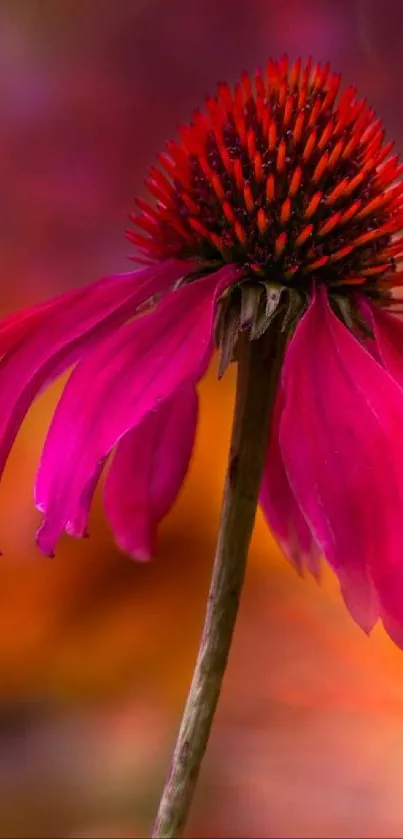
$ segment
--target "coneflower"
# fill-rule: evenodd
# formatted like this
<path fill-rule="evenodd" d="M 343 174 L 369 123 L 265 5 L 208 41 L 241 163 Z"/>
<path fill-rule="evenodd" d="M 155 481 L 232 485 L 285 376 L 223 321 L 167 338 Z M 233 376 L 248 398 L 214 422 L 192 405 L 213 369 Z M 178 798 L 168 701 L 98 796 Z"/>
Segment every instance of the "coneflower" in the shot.
<path fill-rule="evenodd" d="M 321 553 L 334 568 L 351 615 L 368 632 L 379 617 L 392 638 L 403 647 L 403 554 L 401 546 L 401 520 L 403 512 L 403 325 L 396 315 L 393 289 L 402 282 L 398 269 L 403 253 L 403 203 L 402 166 L 373 111 L 351 86 L 339 94 L 340 78 L 326 66 L 288 62 L 285 58 L 250 78 L 246 73 L 234 89 L 224 83 L 164 150 L 146 182 L 153 199 L 137 201 L 138 211 L 132 218 L 137 230 L 128 234 L 144 267 L 126 275 L 110 277 L 4 321 L 0 329 L 0 391 L 3 400 L 0 421 L 0 466 L 2 470 L 21 421 L 37 393 L 67 367 L 75 365 L 57 408 L 45 443 L 36 486 L 36 501 L 45 518 L 37 539 L 42 550 L 50 555 L 61 532 L 84 535 L 93 492 L 110 456 L 104 491 L 105 510 L 119 545 L 138 559 L 148 559 L 154 551 L 156 526 L 173 504 L 188 468 L 197 422 L 197 383 L 206 370 L 216 345 L 220 350 L 220 375 L 233 360 L 239 363 L 239 386 L 221 530 L 207 618 L 199 659 L 155 834 L 175 837 L 182 827 L 206 742 L 226 662 L 258 496 L 275 537 L 299 570 L 305 563 L 316 574 Z"/>

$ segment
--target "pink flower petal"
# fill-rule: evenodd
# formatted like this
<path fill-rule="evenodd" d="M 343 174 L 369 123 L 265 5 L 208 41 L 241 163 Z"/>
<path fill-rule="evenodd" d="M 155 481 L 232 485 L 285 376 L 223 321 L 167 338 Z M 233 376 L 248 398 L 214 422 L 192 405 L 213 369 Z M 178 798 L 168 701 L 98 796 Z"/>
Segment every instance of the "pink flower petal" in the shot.
<path fill-rule="evenodd" d="M 403 562 L 401 532 L 403 501 L 403 395 L 396 383 L 348 331 L 332 312 L 324 294 L 319 294 L 300 323 L 286 355 L 283 376 L 286 403 L 280 423 L 280 444 L 286 471 L 299 504 L 327 558 L 338 575 L 347 605 L 357 622 L 368 632 L 376 619 L 379 608 L 386 627 L 400 644 L 403 640 Z"/>
<path fill-rule="evenodd" d="M 76 368 L 70 378 L 58 406 L 46 440 L 38 476 L 36 491 L 37 504 L 47 515 L 38 537 L 39 545 L 45 553 L 53 551 L 54 544 L 68 522 L 74 519 L 81 495 L 102 460 L 129 430 L 140 425 L 146 417 L 187 382 L 196 382 L 204 373 L 212 352 L 212 336 L 216 298 L 240 274 L 232 265 L 218 272 L 184 286 L 165 298 L 154 311 L 122 327 L 99 344 Z"/>
<path fill-rule="evenodd" d="M 19 341 L 27 336 L 36 327 L 44 320 L 48 311 L 52 305 L 48 302 L 23 311 L 12 314 L 1 319 L 0 324 L 0 356 L 3 356 L 9 350 L 17 345 Z"/>
<path fill-rule="evenodd" d="M 77 360 L 84 348 L 106 334 L 132 316 L 140 304 L 151 295 L 165 290 L 184 274 L 184 266 L 190 264 L 179 262 L 171 263 L 103 279 L 93 284 L 60 296 L 54 300 L 5 320 L 0 326 L 0 352 L 3 356 L 0 362 L 0 392 L 2 396 L 2 409 L 0 413 L 0 477 L 17 432 L 25 415 L 33 400 L 44 385 Z"/>
<path fill-rule="evenodd" d="M 85 486 L 80 497 L 75 511 L 71 518 L 66 525 L 66 533 L 72 536 L 81 538 L 88 537 L 88 522 L 90 510 L 96 488 L 107 460 L 107 456 L 97 463 L 97 467 L 90 479 Z"/>
<path fill-rule="evenodd" d="M 279 389 L 274 413 L 263 479 L 260 494 L 260 503 L 270 528 L 285 554 L 300 574 L 305 564 L 314 576 L 319 577 L 319 567 L 320 551 L 313 537 L 309 527 L 298 505 L 292 490 L 285 470 L 279 443 L 279 431 L 280 419 L 284 401 L 282 393 Z"/>
<path fill-rule="evenodd" d="M 197 421 L 198 399 L 193 384 L 185 387 L 163 403 L 159 409 L 149 415 L 143 423 L 127 433 L 119 442 L 105 483 L 104 498 L 105 510 L 118 544 L 123 550 L 140 560 L 148 560 L 154 555 L 157 524 L 169 511 L 176 498 L 185 477 L 193 448 Z"/>
<path fill-rule="evenodd" d="M 388 313 L 377 306 L 371 304 L 370 308 L 377 347 L 380 358 L 383 364 L 400 386 L 403 386 L 403 322 L 395 315 Z"/>

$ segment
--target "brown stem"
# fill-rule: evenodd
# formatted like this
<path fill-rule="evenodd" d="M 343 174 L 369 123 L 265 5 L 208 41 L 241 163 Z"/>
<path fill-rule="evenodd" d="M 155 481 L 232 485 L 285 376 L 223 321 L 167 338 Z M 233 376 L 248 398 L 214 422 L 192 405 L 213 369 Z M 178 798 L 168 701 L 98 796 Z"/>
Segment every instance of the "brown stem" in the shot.
<path fill-rule="evenodd" d="M 201 764 L 206 748 L 225 672 L 245 574 L 248 551 L 253 529 L 264 462 L 271 416 L 274 404 L 285 338 L 273 325 L 259 341 L 250 341 L 246 334 L 241 334 L 238 350 L 237 392 L 230 451 L 224 494 L 220 528 L 204 626 L 197 660 L 173 756 L 171 768 L 162 796 L 153 832 L 154 839 L 181 836 L 192 801 Z"/>

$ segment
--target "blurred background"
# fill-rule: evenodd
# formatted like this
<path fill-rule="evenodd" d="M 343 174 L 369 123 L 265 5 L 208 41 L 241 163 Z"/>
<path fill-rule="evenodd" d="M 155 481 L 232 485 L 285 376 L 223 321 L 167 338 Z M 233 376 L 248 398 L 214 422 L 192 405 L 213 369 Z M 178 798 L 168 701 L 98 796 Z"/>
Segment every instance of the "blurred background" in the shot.
<path fill-rule="evenodd" d="M 235 380 L 230 372 L 219 386 L 213 369 L 201 386 L 201 422 L 191 471 L 176 506 L 161 528 L 158 557 L 148 565 L 137 565 L 114 548 L 97 500 L 92 517 L 89 541 L 62 540 L 54 561 L 37 553 L 33 538 L 39 520 L 31 497 L 34 475 L 45 431 L 62 383 L 38 399 L 18 438 L 0 490 L 0 798 L 0 837 L 137 837 L 149 834 L 197 651 L 218 521 Z M 401 30 L 403 7 L 399 0 L 112 0 L 0 0 L 0 214 L 1 314 L 130 266 L 124 232 L 135 194 L 143 194 L 142 179 L 154 156 L 221 78 L 233 83 L 244 68 L 251 70 L 284 52 L 328 61 L 367 96 L 402 151 L 403 135 Z M 331 573 L 324 567 L 321 584 L 299 578 L 283 558 L 259 516 L 236 636 L 220 707 L 187 832 L 188 837 L 403 837 L 403 656 L 378 628 L 368 640 L 347 615 Z"/>

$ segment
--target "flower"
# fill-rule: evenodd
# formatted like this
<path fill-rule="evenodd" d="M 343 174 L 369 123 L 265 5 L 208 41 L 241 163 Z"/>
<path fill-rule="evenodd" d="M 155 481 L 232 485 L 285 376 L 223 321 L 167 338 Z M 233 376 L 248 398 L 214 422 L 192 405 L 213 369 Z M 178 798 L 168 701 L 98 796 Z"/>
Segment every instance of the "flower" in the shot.
<path fill-rule="evenodd" d="M 197 422 L 197 384 L 207 368 L 216 342 L 221 349 L 221 374 L 235 356 L 240 331 L 257 341 L 280 314 L 289 336 L 274 413 L 261 492 L 261 504 L 272 531 L 293 563 L 301 570 L 305 564 L 315 575 L 322 552 L 337 574 L 346 604 L 356 621 L 368 632 L 379 617 L 392 637 L 403 647 L 403 558 L 401 530 L 403 503 L 403 326 L 394 313 L 393 289 L 402 282 L 397 267 L 403 252 L 403 185 L 398 181 L 402 168 L 371 108 L 349 87 L 339 96 L 340 78 L 325 67 L 297 62 L 289 67 L 286 57 L 234 87 L 219 83 L 217 95 L 206 100 L 205 113 L 197 110 L 190 125 L 179 129 L 180 141 L 170 142 L 146 181 L 154 201 L 137 200 L 138 212 L 131 220 L 141 232 L 129 232 L 142 268 L 128 274 L 109 277 L 3 321 L 0 330 L 0 391 L 4 397 L 0 421 L 0 470 L 4 465 L 21 421 L 37 393 L 65 369 L 74 366 L 54 415 L 44 447 L 36 484 L 36 504 L 45 516 L 37 537 L 40 548 L 50 556 L 61 533 L 84 536 L 93 492 L 109 457 L 104 493 L 105 511 L 119 545 L 137 559 L 147 560 L 154 551 L 156 527 L 173 504 L 189 465 Z"/>

